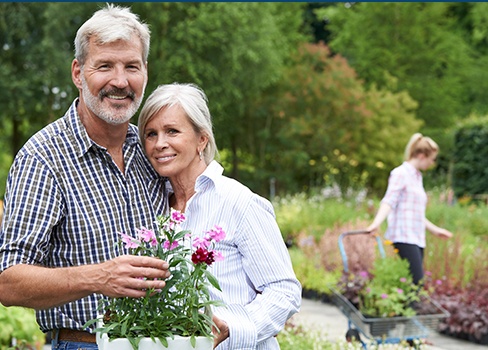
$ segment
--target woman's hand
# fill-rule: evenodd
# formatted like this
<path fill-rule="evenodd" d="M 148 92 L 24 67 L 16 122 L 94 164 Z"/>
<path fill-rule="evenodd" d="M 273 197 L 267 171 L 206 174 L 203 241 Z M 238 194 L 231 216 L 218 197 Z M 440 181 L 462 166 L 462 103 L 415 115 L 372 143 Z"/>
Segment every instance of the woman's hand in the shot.
<path fill-rule="evenodd" d="M 443 228 L 439 228 L 436 230 L 432 231 L 433 234 L 440 238 L 445 239 L 451 238 L 453 235 L 451 232 Z"/>
<path fill-rule="evenodd" d="M 221 319 L 214 315 L 213 315 L 212 319 L 216 326 L 212 326 L 212 332 L 214 336 L 214 350 L 218 345 L 229 337 L 229 329 L 227 323 Z"/>

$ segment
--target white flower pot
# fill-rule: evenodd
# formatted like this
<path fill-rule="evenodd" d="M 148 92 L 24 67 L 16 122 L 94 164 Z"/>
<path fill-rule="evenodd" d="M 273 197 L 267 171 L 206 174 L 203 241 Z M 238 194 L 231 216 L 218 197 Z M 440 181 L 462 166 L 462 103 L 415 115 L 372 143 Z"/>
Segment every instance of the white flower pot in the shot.
<path fill-rule="evenodd" d="M 213 340 L 206 337 L 197 337 L 195 347 L 191 346 L 190 337 L 175 336 L 175 339 L 168 338 L 168 347 L 163 346 L 157 338 L 155 342 L 150 338 L 142 338 L 139 344 L 138 350 L 209 350 L 213 350 Z M 106 333 L 103 334 L 97 333 L 97 343 L 99 350 L 134 350 L 129 340 L 122 338 L 110 341 Z"/>

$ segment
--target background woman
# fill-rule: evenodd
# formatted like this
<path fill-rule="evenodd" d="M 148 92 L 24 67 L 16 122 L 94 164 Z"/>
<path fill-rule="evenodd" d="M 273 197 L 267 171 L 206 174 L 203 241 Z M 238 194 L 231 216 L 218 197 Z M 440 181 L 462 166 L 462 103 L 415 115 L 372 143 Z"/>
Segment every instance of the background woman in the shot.
<path fill-rule="evenodd" d="M 393 242 L 401 258 L 408 259 L 414 283 L 418 284 L 423 278 L 423 259 L 424 249 L 426 245 L 425 234 L 426 229 L 435 235 L 442 238 L 452 238 L 452 233 L 431 223 L 425 216 L 427 201 L 427 195 L 424 189 L 421 172 L 433 166 L 439 151 L 438 145 L 430 138 L 416 132 L 411 138 L 407 145 L 405 152 L 405 162 L 391 171 L 386 192 L 376 216 L 366 231 L 375 232 L 388 216 L 388 225 L 385 238 Z"/>
<path fill-rule="evenodd" d="M 222 166 L 214 160 L 217 150 L 212 128 L 211 118 L 204 92 L 193 84 L 172 84 L 159 86 L 149 97 L 139 115 L 139 133 L 148 158 L 158 173 L 169 179 L 168 206 L 185 213 L 186 219 L 181 228 L 191 230 L 193 235 L 201 235 L 216 224 L 222 227 L 227 237 L 214 248 L 224 254 L 224 260 L 212 266 L 212 271 L 219 281 L 223 292 L 211 290 L 213 299 L 223 301 L 228 307 L 215 309 L 214 313 L 228 328 L 223 337 L 228 336 L 217 349 L 280 349 L 275 336 L 284 326 L 286 320 L 299 310 L 301 299 L 301 287 L 294 273 L 290 259 L 279 229 L 271 203 L 235 180 L 224 176 Z M 214 344 L 223 340 L 221 335 Z"/>

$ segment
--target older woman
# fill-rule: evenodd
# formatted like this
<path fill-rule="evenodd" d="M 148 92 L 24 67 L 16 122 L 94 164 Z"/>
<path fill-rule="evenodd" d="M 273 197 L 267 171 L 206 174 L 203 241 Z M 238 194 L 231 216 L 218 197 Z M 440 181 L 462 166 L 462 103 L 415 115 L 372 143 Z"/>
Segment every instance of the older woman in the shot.
<path fill-rule="evenodd" d="M 226 307 L 214 309 L 214 313 L 223 324 L 226 338 L 217 349 L 280 349 L 275 336 L 283 327 L 286 321 L 299 310 L 301 299 L 301 286 L 294 273 L 289 256 L 276 221 L 273 208 L 269 201 L 259 196 L 237 181 L 224 176 L 222 166 L 214 160 L 217 150 L 212 128 L 211 117 L 204 92 L 193 84 L 175 84 L 159 86 L 149 97 L 139 115 L 139 134 L 148 158 L 158 173 L 168 178 L 171 185 L 168 195 L 169 207 L 184 212 L 187 218 L 182 228 L 191 230 L 194 235 L 200 235 L 216 224 L 222 226 L 227 236 L 215 249 L 222 253 L 226 259 L 212 266 L 212 271 L 219 281 L 222 291 L 212 290 L 212 297 L 225 303 Z M 216 344 L 223 340 L 218 338 Z"/>

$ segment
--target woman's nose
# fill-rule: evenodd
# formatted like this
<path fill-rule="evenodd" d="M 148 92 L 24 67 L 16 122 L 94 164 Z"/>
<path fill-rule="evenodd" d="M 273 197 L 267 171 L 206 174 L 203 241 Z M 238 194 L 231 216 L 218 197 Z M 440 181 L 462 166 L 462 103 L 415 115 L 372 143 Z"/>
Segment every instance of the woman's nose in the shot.
<path fill-rule="evenodd" d="M 167 147 L 167 142 L 165 137 L 163 136 L 165 135 L 158 135 L 155 146 L 158 149 L 165 149 L 163 148 Z"/>

